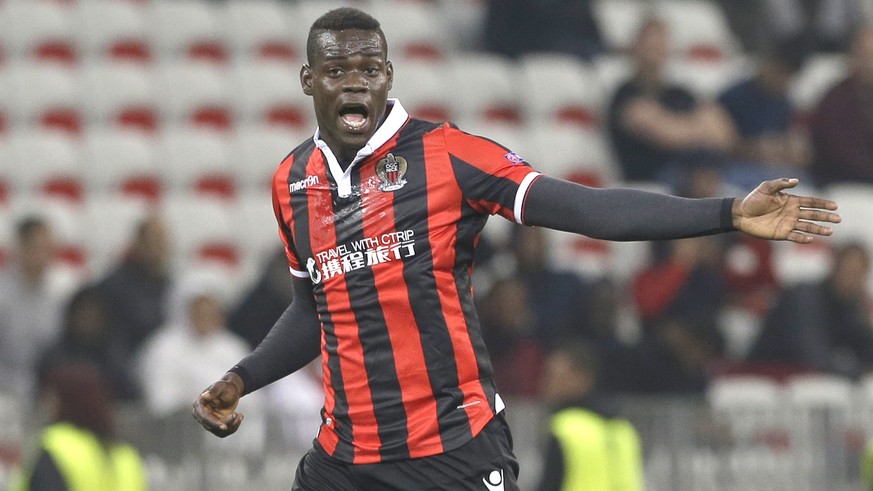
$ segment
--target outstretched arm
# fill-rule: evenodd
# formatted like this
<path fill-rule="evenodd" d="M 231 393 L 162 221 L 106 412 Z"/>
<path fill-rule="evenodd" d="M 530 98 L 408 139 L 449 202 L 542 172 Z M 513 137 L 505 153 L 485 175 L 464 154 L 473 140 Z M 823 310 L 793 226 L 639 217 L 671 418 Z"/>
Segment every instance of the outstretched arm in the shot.
<path fill-rule="evenodd" d="M 208 387 L 193 403 L 193 416 L 205 428 L 217 436 L 224 437 L 234 433 L 242 422 L 244 416 L 236 411 L 240 398 L 245 395 L 301 369 L 320 354 L 320 322 L 318 318 L 311 284 L 308 279 L 294 280 L 294 300 L 256 349 L 227 372 L 221 379 Z"/>
<path fill-rule="evenodd" d="M 524 208 L 524 224 L 577 233 L 600 239 L 625 241 L 677 239 L 739 230 L 760 238 L 792 241 L 805 243 L 812 240 L 812 235 L 830 235 L 833 230 L 812 221 L 837 223 L 841 217 L 829 210 L 836 210 L 836 203 L 818 198 L 792 196 L 782 191 L 797 185 L 797 179 L 784 179 L 765 182 L 743 199 L 723 198 L 690 199 L 631 189 L 616 188 L 608 189 L 592 188 L 553 178 L 542 176 L 531 185 Z"/>

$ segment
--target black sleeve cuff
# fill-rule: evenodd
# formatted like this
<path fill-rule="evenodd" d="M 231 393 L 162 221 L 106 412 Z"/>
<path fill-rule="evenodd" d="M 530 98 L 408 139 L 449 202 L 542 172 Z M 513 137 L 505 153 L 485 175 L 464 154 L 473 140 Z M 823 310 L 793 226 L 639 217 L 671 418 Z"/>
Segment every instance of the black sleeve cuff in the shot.
<path fill-rule="evenodd" d="M 720 218 L 720 224 L 722 231 L 726 232 L 737 231 L 733 224 L 732 213 L 732 209 L 735 198 L 724 198 L 722 202 Z"/>
<path fill-rule="evenodd" d="M 243 380 L 244 386 L 243 396 L 251 392 L 249 388 L 253 387 L 253 382 L 251 376 L 248 371 L 243 367 L 239 365 L 235 365 L 227 372 L 235 373 Z"/>

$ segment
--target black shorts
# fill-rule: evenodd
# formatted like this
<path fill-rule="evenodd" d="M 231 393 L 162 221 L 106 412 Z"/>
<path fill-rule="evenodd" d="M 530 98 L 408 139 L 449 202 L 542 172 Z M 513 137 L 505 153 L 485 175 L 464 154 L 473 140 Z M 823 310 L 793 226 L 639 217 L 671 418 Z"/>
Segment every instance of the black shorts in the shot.
<path fill-rule="evenodd" d="M 487 424 L 481 433 L 461 447 L 442 454 L 420 458 L 372 464 L 349 464 L 330 457 L 316 441 L 314 446 L 299 463 L 292 491 L 520 491 L 517 484 L 518 464 L 512 450 L 512 440 L 509 427 L 501 413 Z"/>

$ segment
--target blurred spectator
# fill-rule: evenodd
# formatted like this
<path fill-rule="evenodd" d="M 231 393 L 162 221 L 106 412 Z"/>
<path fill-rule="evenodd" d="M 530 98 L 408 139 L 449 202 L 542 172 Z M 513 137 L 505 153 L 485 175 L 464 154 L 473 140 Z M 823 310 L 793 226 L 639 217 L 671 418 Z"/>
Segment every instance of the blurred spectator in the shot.
<path fill-rule="evenodd" d="M 543 346 L 547 347 L 564 342 L 568 338 L 579 336 L 588 336 L 589 326 L 585 326 L 585 294 L 586 286 L 577 274 L 558 270 L 549 262 L 552 250 L 545 230 L 537 227 L 515 226 L 512 230 L 511 248 L 515 264 L 517 277 L 524 285 L 524 300 L 532 318 L 530 321 L 536 338 Z"/>
<path fill-rule="evenodd" d="M 23 388 L 17 384 L 26 384 L 32 374 L 36 357 L 40 350 L 57 338 L 59 331 L 61 312 L 69 287 L 56 273 L 52 266 L 56 248 L 52 232 L 46 222 L 37 217 L 26 217 L 17 223 L 15 248 L 12 260 L 0 274 L 0 364 L 3 368 L 4 383 Z"/>
<path fill-rule="evenodd" d="M 795 366 L 801 370 L 815 370 L 856 377 L 873 368 L 873 326 L 871 322 L 870 295 L 868 284 L 870 269 L 870 256 L 865 247 L 858 243 L 842 245 L 836 249 L 831 273 L 821 282 L 796 285 L 785 290 L 767 316 L 761 333 L 750 355 L 750 361 L 775 362 Z"/>
<path fill-rule="evenodd" d="M 621 165 L 624 179 L 629 181 L 670 179 L 665 173 L 678 171 L 696 163 L 709 161 L 732 146 L 735 136 L 728 116 L 715 104 L 697 102 L 689 90 L 668 81 L 664 73 L 669 53 L 669 32 L 665 23 L 656 19 L 648 19 L 642 23 L 632 47 L 635 69 L 634 75 L 620 87 L 614 95 L 609 110 L 609 130 L 614 150 Z"/>
<path fill-rule="evenodd" d="M 129 400 L 137 398 L 140 393 L 132 376 L 129 358 L 111 332 L 108 318 L 106 300 L 97 288 L 90 286 L 85 286 L 76 292 L 67 304 L 63 321 L 63 327 L 60 339 L 41 354 L 37 367 L 38 386 L 43 387 L 48 383 L 49 376 L 56 367 L 78 361 L 90 363 L 101 369 L 110 383 L 114 397 Z"/>
<path fill-rule="evenodd" d="M 711 367 L 722 359 L 724 351 L 724 340 L 719 327 L 719 315 L 729 299 L 724 264 L 724 241 L 718 237 L 700 237 L 675 241 L 653 243 L 654 263 L 639 273 L 632 283 L 634 299 L 643 329 L 641 341 L 629 350 L 619 350 L 605 359 L 604 384 L 607 389 L 623 392 L 664 393 L 699 393 L 707 387 Z"/>
<path fill-rule="evenodd" d="M 284 251 L 280 249 L 268 261 L 258 281 L 231 313 L 228 320 L 230 330 L 245 339 L 251 347 L 257 346 L 270 330 L 276 321 L 291 303 L 293 296 L 291 280 L 289 276 L 287 258 Z"/>
<path fill-rule="evenodd" d="M 102 373 L 94 366 L 79 362 L 57 364 L 47 374 L 40 400 L 49 413 L 50 423 L 42 430 L 38 455 L 10 489 L 14 491 L 63 490 L 113 491 L 145 491 L 148 487 L 145 469 L 138 451 L 133 447 L 116 439 L 115 417 L 110 388 Z"/>
<path fill-rule="evenodd" d="M 502 394 L 509 396 L 535 396 L 539 394 L 544 349 L 536 334 L 535 325 L 536 320 L 534 312 L 530 308 L 530 293 L 524 281 L 519 276 L 512 276 L 495 282 L 481 301 L 478 308 L 483 338 L 490 354 L 496 382 Z"/>
<path fill-rule="evenodd" d="M 822 185 L 843 181 L 858 181 L 873 184 L 873 25 L 868 25 L 858 31 L 853 41 L 850 54 L 851 74 L 828 91 L 817 107 L 811 122 L 811 136 L 815 155 L 812 172 L 817 184 Z"/>
<path fill-rule="evenodd" d="M 145 341 L 138 356 L 138 374 L 146 404 L 153 414 L 163 416 L 182 410 L 190 410 L 191 394 L 198 394 L 229 367 L 249 353 L 250 349 L 245 340 L 227 330 L 221 287 L 216 279 L 192 273 L 181 280 L 173 294 L 170 322 L 160 328 Z"/>
<path fill-rule="evenodd" d="M 139 224 L 127 255 L 122 262 L 101 281 L 98 286 L 107 300 L 112 332 L 119 337 L 126 352 L 132 353 L 137 350 L 141 342 L 166 320 L 166 298 L 171 282 L 170 268 L 171 252 L 167 229 L 163 221 L 156 216 L 150 216 Z"/>
<path fill-rule="evenodd" d="M 803 178 L 803 170 L 810 161 L 811 151 L 807 138 L 794 124 L 795 109 L 789 99 L 788 90 L 795 74 L 800 71 L 808 52 L 802 39 L 785 40 L 764 54 L 759 63 L 757 71 L 753 76 L 730 87 L 719 96 L 718 101 L 729 114 L 739 136 L 739 140 L 732 153 L 734 162 L 725 171 L 725 180 L 741 189 L 752 189 L 762 180 L 789 176 Z"/>
<path fill-rule="evenodd" d="M 636 307 L 645 328 L 652 329 L 661 321 L 668 318 L 689 318 L 710 326 L 716 326 L 718 314 L 727 302 L 727 288 L 723 262 L 724 254 L 724 241 L 715 235 L 674 241 L 654 243 L 654 247 L 667 249 L 665 259 L 641 271 L 634 280 L 633 288 Z"/>
<path fill-rule="evenodd" d="M 545 400 L 553 407 L 549 428 L 549 433 L 538 490 L 543 491 L 575 490 L 596 491 L 618 490 L 625 491 L 641 491 L 643 487 L 642 447 L 636 430 L 630 422 L 616 415 L 597 394 L 597 362 L 593 349 L 576 341 L 559 347 L 548 355 L 543 383 Z"/>
<path fill-rule="evenodd" d="M 593 12 L 593 2 L 588 0 L 489 0 L 485 28 L 485 45 L 488 50 L 501 54 L 514 57 L 530 52 L 541 52 L 548 51 L 572 54 L 588 59 L 604 51 L 604 44 L 600 30 Z"/>
<path fill-rule="evenodd" d="M 709 383 L 711 372 L 724 358 L 725 343 L 720 331 L 713 325 L 694 317 L 667 316 L 661 319 L 644 332 L 639 344 L 628 352 L 619 352 L 603 368 L 610 371 L 610 390 L 633 393 L 683 394 L 702 394 Z"/>
<path fill-rule="evenodd" d="M 769 19 L 765 24 L 770 31 L 771 38 L 776 41 L 801 37 L 807 39 L 813 50 L 820 51 L 843 51 L 847 46 L 851 31 L 855 28 L 862 12 L 859 0 L 765 0 L 764 19 Z"/>

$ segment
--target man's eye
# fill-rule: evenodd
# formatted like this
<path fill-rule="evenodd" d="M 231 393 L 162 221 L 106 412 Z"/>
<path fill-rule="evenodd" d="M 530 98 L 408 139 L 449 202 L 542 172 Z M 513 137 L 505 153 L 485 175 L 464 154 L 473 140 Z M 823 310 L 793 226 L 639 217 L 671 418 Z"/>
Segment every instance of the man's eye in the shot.
<path fill-rule="evenodd" d="M 376 75 L 380 73 L 380 69 L 377 67 L 370 67 L 366 69 L 366 74 L 369 75 Z"/>
<path fill-rule="evenodd" d="M 339 68 L 335 67 L 327 70 L 327 74 L 332 77 L 339 76 L 343 74 L 343 70 Z"/>

